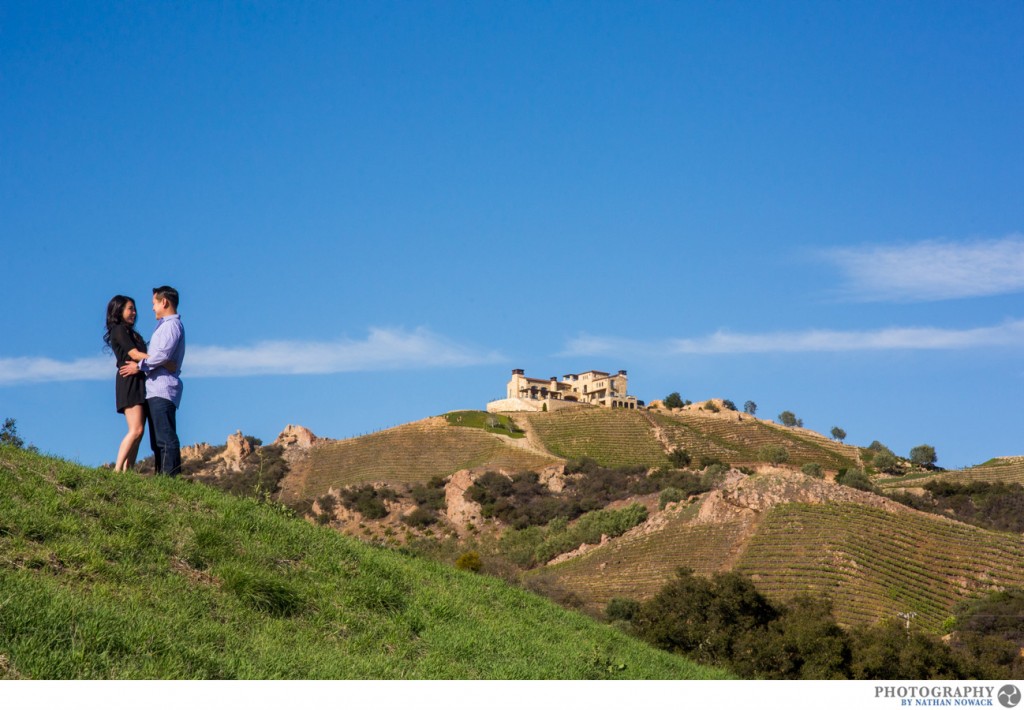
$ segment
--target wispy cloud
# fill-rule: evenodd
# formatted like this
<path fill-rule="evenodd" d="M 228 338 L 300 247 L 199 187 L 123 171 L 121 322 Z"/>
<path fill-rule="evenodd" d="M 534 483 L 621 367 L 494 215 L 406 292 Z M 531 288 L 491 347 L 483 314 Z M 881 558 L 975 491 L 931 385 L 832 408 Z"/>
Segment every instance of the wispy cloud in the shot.
<path fill-rule="evenodd" d="M 967 329 L 947 329 L 927 327 L 911 327 L 858 331 L 817 330 L 748 334 L 721 331 L 699 338 L 679 338 L 656 341 L 645 341 L 584 335 L 570 341 L 561 356 L 592 356 L 612 353 L 648 357 L 668 357 L 681 355 L 744 354 L 919 350 L 960 350 L 993 347 L 1024 347 L 1024 320 L 1011 320 L 999 325 Z"/>
<path fill-rule="evenodd" d="M 188 346 L 183 374 L 187 377 L 231 377 L 255 375 L 297 375 L 430 368 L 461 367 L 497 362 L 503 359 L 498 353 L 482 351 L 450 340 L 422 328 L 410 331 L 393 329 L 375 328 L 363 340 L 311 341 L 267 341 L 248 346 L 226 347 L 196 344 Z M 0 358 L 0 386 L 45 381 L 100 380 L 113 377 L 113 359 L 108 355 L 66 361 L 30 357 Z"/>
<path fill-rule="evenodd" d="M 831 250 L 821 255 L 824 259 L 837 265 L 844 274 L 846 282 L 840 293 L 845 297 L 861 301 L 894 301 L 899 302 L 932 301 L 994 295 L 1024 291 L 1024 235 L 1012 234 L 1000 239 L 960 242 L 936 240 L 901 246 L 873 246 Z"/>

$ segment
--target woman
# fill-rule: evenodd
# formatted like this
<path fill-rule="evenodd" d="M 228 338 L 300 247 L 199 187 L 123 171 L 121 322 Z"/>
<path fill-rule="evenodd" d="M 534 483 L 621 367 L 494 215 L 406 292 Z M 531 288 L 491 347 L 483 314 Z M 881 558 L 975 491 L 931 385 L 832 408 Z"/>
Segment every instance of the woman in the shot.
<path fill-rule="evenodd" d="M 116 376 L 115 390 L 117 411 L 124 414 L 129 430 L 120 444 L 115 470 L 124 471 L 134 467 L 145 424 L 146 412 L 145 376 L 141 373 L 128 377 Z M 144 340 L 134 327 L 137 313 L 134 300 L 127 296 L 117 295 L 108 302 L 106 317 L 106 330 L 103 340 L 116 357 L 118 369 L 130 360 L 140 361 L 148 357 Z M 168 368 L 174 370 L 174 363 L 167 363 Z"/>

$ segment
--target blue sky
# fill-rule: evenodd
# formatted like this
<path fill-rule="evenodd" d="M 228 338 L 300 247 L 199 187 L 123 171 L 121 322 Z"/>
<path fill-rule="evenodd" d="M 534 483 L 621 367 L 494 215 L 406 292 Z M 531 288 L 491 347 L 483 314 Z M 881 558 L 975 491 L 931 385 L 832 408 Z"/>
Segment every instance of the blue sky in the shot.
<path fill-rule="evenodd" d="M 179 288 L 188 344 L 179 432 L 183 442 L 222 443 L 236 428 L 270 442 L 289 422 L 341 439 L 501 397 L 511 368 L 540 377 L 594 369 L 630 371 L 630 392 L 648 401 L 677 390 L 687 399 L 754 400 L 765 418 L 790 409 L 818 432 L 842 426 L 853 444 L 880 440 L 904 456 L 916 444 L 931 443 L 947 468 L 1022 453 L 1019 400 L 1024 383 L 1024 6 L 1020 2 L 556 3 L 70 3 L 6 2 L 0 12 L 0 417 L 16 417 L 21 436 L 48 452 L 96 465 L 114 458 L 125 422 L 114 410 L 112 358 L 101 351 L 104 307 L 115 292 L 140 300 L 140 332 L 151 331 L 150 288 L 167 283 Z"/>

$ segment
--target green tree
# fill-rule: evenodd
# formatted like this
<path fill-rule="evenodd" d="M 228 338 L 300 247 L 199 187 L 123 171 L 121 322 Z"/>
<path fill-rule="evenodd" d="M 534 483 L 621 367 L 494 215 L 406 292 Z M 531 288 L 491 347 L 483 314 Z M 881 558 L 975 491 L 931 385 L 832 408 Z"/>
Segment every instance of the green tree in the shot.
<path fill-rule="evenodd" d="M 902 472 L 897 457 L 889 451 L 880 451 L 873 456 L 872 463 L 876 470 L 886 473 L 895 474 Z"/>
<path fill-rule="evenodd" d="M 935 448 L 930 445 L 925 444 L 912 448 L 910 452 L 910 460 L 915 464 L 922 467 L 929 468 L 933 467 L 937 460 Z"/>
<path fill-rule="evenodd" d="M 841 442 L 845 440 L 847 434 L 841 427 L 836 426 L 831 429 L 831 434 L 833 438 Z"/>
<path fill-rule="evenodd" d="M 16 420 L 13 418 L 6 418 L 0 431 L 0 445 L 7 445 L 22 448 L 24 445 L 24 440 L 17 435 Z"/>
<path fill-rule="evenodd" d="M 854 629 L 851 635 L 853 656 L 851 667 L 853 678 L 867 680 L 921 680 L 967 678 L 974 677 L 959 656 L 941 640 L 912 629 L 908 630 L 896 619 L 874 626 Z"/>
<path fill-rule="evenodd" d="M 788 603 L 778 618 L 770 622 L 765 629 L 755 629 L 740 646 L 740 652 L 734 660 L 733 666 L 742 676 L 768 679 L 844 679 L 850 676 L 851 649 L 849 636 L 836 622 L 832 614 L 832 603 L 823 596 L 799 595 Z"/>
<path fill-rule="evenodd" d="M 738 573 L 715 574 L 711 579 L 696 576 L 691 569 L 682 568 L 677 571 L 677 577 L 662 588 L 656 596 L 642 605 L 634 620 L 638 635 L 654 645 L 670 651 L 684 653 L 701 662 L 717 664 L 729 663 L 736 654 L 738 644 L 753 630 L 763 627 L 778 616 L 774 607 L 754 586 L 751 580 Z"/>
<path fill-rule="evenodd" d="M 756 415 L 757 408 L 757 404 L 751 400 L 747 400 L 744 405 L 744 412 L 752 416 Z"/>
<path fill-rule="evenodd" d="M 785 426 L 790 427 L 802 427 L 803 423 L 801 419 L 797 418 L 793 412 L 786 410 L 781 413 L 778 417 L 779 421 Z"/>
<path fill-rule="evenodd" d="M 683 400 L 678 392 L 672 392 L 663 400 L 664 406 L 669 409 L 678 409 L 683 407 Z"/>

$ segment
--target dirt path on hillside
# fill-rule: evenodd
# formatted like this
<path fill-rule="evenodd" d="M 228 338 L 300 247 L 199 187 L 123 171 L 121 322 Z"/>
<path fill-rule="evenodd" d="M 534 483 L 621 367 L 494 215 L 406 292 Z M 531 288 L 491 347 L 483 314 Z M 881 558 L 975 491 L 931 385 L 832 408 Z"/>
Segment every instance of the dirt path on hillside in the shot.
<path fill-rule="evenodd" d="M 539 454 L 557 459 L 562 461 L 562 457 L 558 456 L 550 451 L 544 446 L 536 432 L 527 418 L 509 415 L 513 422 L 525 432 L 525 437 L 520 439 L 510 439 L 516 446 Z"/>
<path fill-rule="evenodd" d="M 655 438 L 658 440 L 666 454 L 669 454 L 675 448 L 669 439 L 664 429 L 656 420 L 650 412 L 644 409 L 638 410 L 651 425 Z"/>

